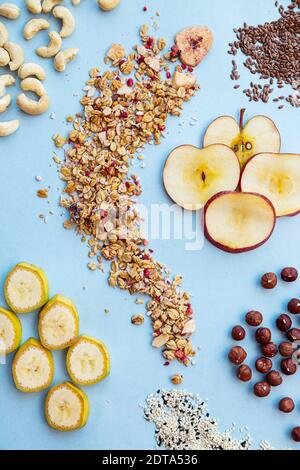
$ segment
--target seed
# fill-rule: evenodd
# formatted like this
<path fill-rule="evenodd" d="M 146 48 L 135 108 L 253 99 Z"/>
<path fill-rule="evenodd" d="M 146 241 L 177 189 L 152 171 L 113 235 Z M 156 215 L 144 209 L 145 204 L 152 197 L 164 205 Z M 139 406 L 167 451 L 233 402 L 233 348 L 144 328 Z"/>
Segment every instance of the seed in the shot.
<path fill-rule="evenodd" d="M 276 323 L 278 329 L 283 332 L 287 332 L 291 327 L 292 325 L 292 321 L 290 317 L 286 314 L 282 314 L 277 318 Z"/>
<path fill-rule="evenodd" d="M 286 375 L 293 375 L 295 374 L 297 370 L 297 366 L 291 358 L 282 360 L 281 364 L 281 368 L 282 372 Z"/>
<path fill-rule="evenodd" d="M 181 375 L 173 375 L 171 378 L 171 380 L 174 385 L 178 385 L 182 383 L 183 381 L 183 376 Z"/>
<path fill-rule="evenodd" d="M 252 372 L 251 368 L 247 365 L 242 364 L 237 370 L 237 378 L 242 381 L 245 382 L 247 382 L 251 380 L 252 376 Z"/>
<path fill-rule="evenodd" d="M 277 283 L 277 277 L 275 273 L 267 273 L 263 275 L 261 279 L 261 284 L 263 288 L 268 289 L 272 289 L 276 287 Z"/>
<path fill-rule="evenodd" d="M 235 326 L 232 330 L 232 338 L 237 341 L 240 341 L 244 339 L 246 335 L 246 333 L 245 329 L 241 326 Z"/>
<path fill-rule="evenodd" d="M 289 268 L 284 268 L 281 272 L 281 277 L 283 281 L 288 282 L 292 282 L 296 281 L 298 277 L 298 270 L 292 267 L 287 267 Z"/>
<path fill-rule="evenodd" d="M 270 343 L 264 344 L 262 346 L 262 352 L 265 357 L 271 358 L 275 357 L 278 353 L 278 349 L 275 343 L 271 342 Z"/>
<path fill-rule="evenodd" d="M 266 378 L 268 382 L 271 386 L 276 387 L 282 384 L 283 380 L 281 374 L 277 371 L 273 370 L 267 374 Z"/>
<path fill-rule="evenodd" d="M 295 404 L 292 398 L 286 397 L 282 399 L 281 399 L 278 406 L 280 411 L 281 411 L 285 413 L 291 413 L 295 408 Z"/>
<path fill-rule="evenodd" d="M 300 300 L 295 298 L 292 298 L 288 304 L 288 311 L 293 314 L 299 314 L 300 312 Z"/>
<path fill-rule="evenodd" d="M 256 341 L 260 344 L 266 344 L 270 342 L 271 340 L 271 332 L 269 328 L 258 328 L 256 332 Z"/>
<path fill-rule="evenodd" d="M 253 389 L 256 396 L 262 398 L 266 397 L 270 394 L 271 388 L 269 383 L 267 382 L 259 382 L 255 384 Z"/>
<path fill-rule="evenodd" d="M 289 340 L 293 342 L 294 341 L 300 341 L 300 329 L 297 328 L 293 328 L 287 332 L 287 336 Z"/>
<path fill-rule="evenodd" d="M 285 357 L 291 357 L 294 351 L 294 347 L 293 347 L 292 343 L 288 342 L 282 342 L 279 347 L 279 351 L 282 356 Z"/>
<path fill-rule="evenodd" d="M 257 311 L 251 311 L 247 313 L 246 317 L 246 321 L 248 325 L 253 326 L 258 326 L 262 323 L 263 319 L 263 317 L 261 313 Z"/>
<path fill-rule="evenodd" d="M 241 347 L 238 346 L 234 347 L 229 351 L 228 357 L 229 361 L 235 365 L 239 365 L 243 363 L 247 356 L 247 354 L 245 350 Z"/>
<path fill-rule="evenodd" d="M 296 427 L 292 430 L 291 434 L 292 438 L 295 442 L 300 442 L 300 427 Z"/>
<path fill-rule="evenodd" d="M 271 370 L 273 365 L 271 359 L 263 357 L 262 357 L 258 359 L 257 359 L 255 363 L 256 370 L 261 373 L 263 374 L 267 374 Z"/>

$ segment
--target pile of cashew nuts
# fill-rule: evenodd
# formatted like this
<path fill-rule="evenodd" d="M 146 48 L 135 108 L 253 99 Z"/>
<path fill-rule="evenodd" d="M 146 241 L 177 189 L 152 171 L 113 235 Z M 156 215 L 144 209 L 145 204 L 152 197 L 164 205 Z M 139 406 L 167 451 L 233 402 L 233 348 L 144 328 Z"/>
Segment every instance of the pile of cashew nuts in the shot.
<path fill-rule="evenodd" d="M 28 115 L 39 115 L 47 111 L 51 102 L 42 82 L 46 79 L 45 71 L 41 66 L 35 63 L 26 63 L 23 48 L 18 44 L 9 40 L 9 33 L 5 24 L 0 21 L 0 67 L 8 67 L 11 72 L 17 72 L 20 80 L 20 86 L 23 92 L 18 95 L 16 101 L 19 108 Z M 53 58 L 56 71 L 61 72 L 65 71 L 67 64 L 74 59 L 79 52 L 79 48 L 67 48 L 62 50 L 62 40 L 72 35 L 75 29 L 75 19 L 70 10 L 62 5 L 64 0 L 26 0 L 27 10 L 34 15 L 45 14 L 49 13 L 61 21 L 61 28 L 59 32 L 53 31 L 49 32 L 49 44 L 36 48 L 36 54 L 43 58 Z M 16 80 L 12 74 L 2 74 L 0 78 L 0 113 L 4 113 L 11 104 L 11 95 L 6 92 L 7 87 L 14 85 Z M 44 18 L 32 18 L 25 24 L 23 32 L 24 38 L 29 41 L 42 30 L 50 29 L 50 23 Z M 16 20 L 20 15 L 20 10 L 18 6 L 12 3 L 0 3 L 0 16 L 10 20 Z M 15 132 L 19 127 L 18 119 L 0 123 L 0 137 L 5 137 Z M 120 0 L 98 0 L 99 7 L 105 11 L 111 11 L 119 5 Z M 39 100 L 31 99 L 25 92 L 34 92 Z M 71 0 L 74 6 L 79 5 L 81 0 Z"/>

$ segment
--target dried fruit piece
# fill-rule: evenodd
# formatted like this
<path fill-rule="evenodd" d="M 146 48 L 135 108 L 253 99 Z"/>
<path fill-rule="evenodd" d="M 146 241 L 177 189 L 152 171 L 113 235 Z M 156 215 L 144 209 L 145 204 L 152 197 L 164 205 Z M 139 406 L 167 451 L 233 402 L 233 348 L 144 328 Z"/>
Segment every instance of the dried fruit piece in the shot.
<path fill-rule="evenodd" d="M 14 357 L 12 365 L 13 378 L 17 389 L 25 393 L 36 392 L 46 389 L 51 385 L 53 379 L 54 369 L 54 365 L 52 353 L 44 348 L 39 341 L 33 338 L 31 338 L 23 344 L 17 352 Z"/>
<path fill-rule="evenodd" d="M 0 354 L 8 354 L 12 352 L 17 349 L 20 343 L 22 335 L 22 328 L 21 323 L 18 317 L 13 313 L 4 308 L 0 307 Z"/>
<path fill-rule="evenodd" d="M 13 311 L 17 313 L 29 313 L 43 306 L 48 301 L 49 295 L 48 280 L 46 275 L 42 269 L 30 264 L 22 262 L 15 266 L 11 272 L 8 275 L 5 282 L 4 291 L 6 302 Z"/>
<path fill-rule="evenodd" d="M 56 295 L 44 307 L 39 316 L 39 324 L 38 326 L 41 342 L 44 347 L 51 350 L 59 350 L 64 349 L 72 345 L 78 336 L 79 328 L 79 320 L 77 311 L 75 305 L 71 300 L 60 295 Z"/>
<path fill-rule="evenodd" d="M 66 364 L 69 375 L 76 384 L 83 385 L 91 385 L 99 382 L 105 379 L 109 375 L 110 367 L 110 359 L 108 351 L 105 345 L 100 341 L 85 335 L 79 338 L 74 345 L 69 348 L 67 355 Z"/>
<path fill-rule="evenodd" d="M 88 419 L 90 406 L 89 405 L 89 401 L 87 395 L 81 390 L 69 382 L 65 382 L 54 387 L 48 393 L 45 404 L 45 414 L 47 422 L 54 429 L 62 431 L 73 431 L 82 428 L 86 423 Z"/>
<path fill-rule="evenodd" d="M 184 29 L 176 35 L 175 41 L 179 51 L 180 60 L 186 65 L 194 67 L 198 65 L 203 59 L 209 51 L 212 45 L 213 40 L 213 36 L 211 32 L 208 27 L 204 26 L 197 26 Z"/>

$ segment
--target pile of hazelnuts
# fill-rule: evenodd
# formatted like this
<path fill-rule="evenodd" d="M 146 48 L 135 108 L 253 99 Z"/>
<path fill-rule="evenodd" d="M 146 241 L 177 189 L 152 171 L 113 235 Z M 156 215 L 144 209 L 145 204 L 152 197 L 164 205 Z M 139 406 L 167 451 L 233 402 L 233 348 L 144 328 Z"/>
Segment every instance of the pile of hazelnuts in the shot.
<path fill-rule="evenodd" d="M 245 319 L 248 326 L 257 328 L 255 336 L 256 342 L 260 345 L 262 356 L 256 360 L 255 367 L 258 372 L 265 375 L 265 379 L 254 384 L 253 391 L 256 396 L 262 398 L 267 397 L 270 393 L 272 387 L 276 387 L 282 384 L 283 380 L 282 374 L 289 376 L 293 375 L 297 372 L 298 364 L 298 346 L 293 343 L 300 340 L 300 329 L 294 328 L 291 316 L 285 313 L 281 314 L 276 320 L 276 325 L 279 330 L 286 335 L 285 341 L 281 342 L 279 346 L 272 341 L 272 333 L 270 329 L 262 326 L 263 316 L 259 311 L 251 311 L 247 313 Z M 247 353 L 243 347 L 235 346 L 229 351 L 228 358 L 231 363 L 237 366 L 237 378 L 243 382 L 249 382 L 252 378 L 252 371 L 250 367 L 244 363 L 247 357 Z M 264 289 L 272 289 L 276 287 L 278 279 L 275 273 L 265 273 L 261 279 L 261 284 Z M 295 408 L 295 404 L 293 398 L 286 397 L 281 399 L 278 405 L 280 411 L 284 413 L 291 413 Z M 284 268 L 281 272 L 281 279 L 286 282 L 294 282 L 298 277 L 298 271 L 294 268 Z M 238 325 L 232 329 L 232 338 L 236 341 L 242 341 L 246 336 L 246 331 L 242 326 Z M 293 315 L 300 314 L 300 299 L 293 299 L 289 301 L 287 308 L 289 313 Z M 275 358 L 279 353 L 282 357 L 281 364 L 281 373 L 273 368 L 272 358 Z M 292 430 L 291 436 L 296 442 L 300 442 L 300 427 L 297 427 Z"/>

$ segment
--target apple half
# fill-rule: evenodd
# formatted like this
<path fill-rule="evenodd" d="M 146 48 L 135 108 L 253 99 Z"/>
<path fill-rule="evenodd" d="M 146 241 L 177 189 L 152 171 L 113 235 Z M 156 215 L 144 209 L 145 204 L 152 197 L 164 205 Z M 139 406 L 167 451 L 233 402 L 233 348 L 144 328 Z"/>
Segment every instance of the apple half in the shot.
<path fill-rule="evenodd" d="M 233 151 L 227 146 L 220 144 L 215 144 L 202 149 L 196 147 L 191 145 L 183 145 L 176 148 L 171 152 L 167 159 L 163 172 L 163 180 L 166 191 L 174 202 L 180 206 L 188 210 L 198 210 L 204 207 L 206 203 L 213 195 L 222 191 L 233 191 L 238 187 L 240 176 L 240 165 L 238 159 Z"/>
<path fill-rule="evenodd" d="M 226 145 L 233 149 L 239 159 L 242 168 L 252 156 L 262 152 L 280 152 L 281 144 L 281 136 L 275 124 L 270 118 L 261 115 L 255 116 L 244 125 L 244 119 L 245 109 L 241 109 L 239 124 L 232 116 L 222 116 L 214 120 L 208 127 L 205 133 L 203 141 L 203 146 L 205 147 L 212 144 L 221 143 Z"/>
<path fill-rule="evenodd" d="M 262 153 L 255 156 L 247 163 L 242 174 L 241 181 L 241 187 L 242 191 L 251 191 L 258 192 L 271 200 L 276 212 L 277 217 L 297 215 L 300 211 L 300 155 L 296 154 L 284 154 Z"/>
<path fill-rule="evenodd" d="M 221 192 L 210 199 L 207 203 L 204 210 L 204 232 L 207 239 L 214 245 L 224 251 L 231 253 L 240 253 L 253 250 L 264 244 L 270 237 L 274 229 L 276 221 L 276 216 L 274 208 L 271 202 L 265 197 L 259 194 L 253 193 L 225 192 Z"/>

